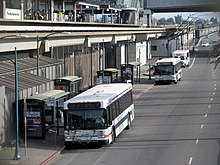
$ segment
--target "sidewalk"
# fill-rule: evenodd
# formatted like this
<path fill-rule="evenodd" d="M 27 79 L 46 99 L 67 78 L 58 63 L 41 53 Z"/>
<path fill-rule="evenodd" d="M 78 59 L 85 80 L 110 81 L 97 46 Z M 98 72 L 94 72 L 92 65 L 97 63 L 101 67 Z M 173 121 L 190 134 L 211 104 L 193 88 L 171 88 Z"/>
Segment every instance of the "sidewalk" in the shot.
<path fill-rule="evenodd" d="M 23 142 L 20 143 L 19 152 L 21 159 L 19 160 L 13 160 L 15 153 L 15 147 L 10 147 L 0 150 L 0 164 L 5 165 L 45 165 L 47 164 L 57 157 L 64 148 L 63 145 L 63 131 L 61 128 L 60 133 L 61 134 L 57 136 L 56 137 L 54 132 L 52 133 L 46 133 L 46 141 L 45 141 L 38 139 L 28 139 L 27 146 L 27 155 L 25 155 L 25 147 Z"/>
<path fill-rule="evenodd" d="M 63 141 L 63 131 L 64 130 L 60 129 L 60 134 L 61 135 L 55 136 L 57 134 L 53 133 L 47 133 L 46 136 L 46 141 L 41 140 L 37 139 L 39 140 L 28 139 L 27 146 L 27 155 L 25 155 L 25 147 L 23 142 L 20 143 L 19 152 L 21 159 L 19 160 L 13 160 L 15 153 L 15 147 L 10 148 L 12 147 L 1 149 L 0 152 L 0 164 L 3 165 L 47 165 L 60 155 L 62 150 L 64 149 Z M 150 81 L 148 76 L 144 76 L 143 74 L 147 72 L 147 66 L 143 66 L 142 68 L 141 66 L 140 82 L 134 82 L 133 89 L 133 94 L 134 100 L 138 99 L 143 93 L 145 93 L 153 87 L 154 81 L 153 76 L 151 80 Z"/>

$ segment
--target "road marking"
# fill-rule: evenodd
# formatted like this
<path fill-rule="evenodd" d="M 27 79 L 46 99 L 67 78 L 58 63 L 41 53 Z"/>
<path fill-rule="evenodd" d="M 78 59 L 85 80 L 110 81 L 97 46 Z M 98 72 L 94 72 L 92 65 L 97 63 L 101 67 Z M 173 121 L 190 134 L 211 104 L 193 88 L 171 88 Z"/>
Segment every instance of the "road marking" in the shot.
<path fill-rule="evenodd" d="M 215 85 L 216 87 L 216 84 Z"/>
<path fill-rule="evenodd" d="M 205 117 L 206 119 L 207 115 L 206 113 L 204 117 Z"/>
<path fill-rule="evenodd" d="M 211 101 L 213 101 L 213 98 L 211 98 Z"/>
<path fill-rule="evenodd" d="M 202 129 L 204 126 L 202 123 L 200 128 Z"/>
<path fill-rule="evenodd" d="M 213 89 L 216 90 L 216 88 Z"/>
<path fill-rule="evenodd" d="M 209 109 L 211 105 L 209 105 L 208 107 Z"/>
<path fill-rule="evenodd" d="M 196 144 L 198 144 L 199 140 L 198 138 L 196 141 Z"/>
<path fill-rule="evenodd" d="M 193 157 L 190 157 L 189 162 L 188 164 L 191 165 L 192 163 Z"/>
<path fill-rule="evenodd" d="M 187 70 L 191 69 L 195 61 L 196 57 L 197 56 L 194 56 L 193 61 L 190 66 L 190 67 L 185 70 Z"/>
<path fill-rule="evenodd" d="M 213 92 L 213 95 L 215 95 L 215 92 Z"/>

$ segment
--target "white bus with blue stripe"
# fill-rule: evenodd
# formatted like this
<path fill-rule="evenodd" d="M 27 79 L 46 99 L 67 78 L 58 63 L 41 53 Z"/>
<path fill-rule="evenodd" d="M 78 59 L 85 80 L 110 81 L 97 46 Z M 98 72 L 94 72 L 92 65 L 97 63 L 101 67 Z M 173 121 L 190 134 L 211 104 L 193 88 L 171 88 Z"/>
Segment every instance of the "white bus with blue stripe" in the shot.
<path fill-rule="evenodd" d="M 132 85 L 124 83 L 116 83 L 112 84 L 104 84 L 98 85 L 78 95 L 71 99 L 64 102 L 64 143 L 66 147 L 70 146 L 77 143 L 80 144 L 86 144 L 95 143 L 103 145 L 103 144 L 108 145 L 114 142 L 116 137 L 126 128 L 129 128 L 131 123 L 134 119 L 134 106 L 132 92 Z"/>

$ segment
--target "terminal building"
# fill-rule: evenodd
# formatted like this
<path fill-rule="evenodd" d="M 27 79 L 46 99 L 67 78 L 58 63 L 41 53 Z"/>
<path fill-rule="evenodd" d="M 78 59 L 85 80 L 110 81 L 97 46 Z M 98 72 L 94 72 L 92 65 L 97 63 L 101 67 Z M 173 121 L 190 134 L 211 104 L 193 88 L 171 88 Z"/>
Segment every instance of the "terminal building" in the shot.
<path fill-rule="evenodd" d="M 94 2 L 88 1 L 73 3 L 76 1 L 68 0 L 2 0 L 0 3 L 0 81 L 0 146 L 14 137 L 15 131 L 15 113 L 14 109 L 15 96 L 14 98 L 15 89 L 14 66 L 12 62 L 14 58 L 14 54 L 17 53 L 18 59 L 18 94 L 19 100 L 23 101 L 25 98 L 39 100 L 43 102 L 42 106 L 54 98 L 49 97 L 46 99 L 35 99 L 44 93 L 55 89 L 70 93 L 72 96 L 95 85 L 96 85 L 99 71 L 104 71 L 109 68 L 119 69 L 122 64 L 131 64 L 135 67 L 142 65 L 147 65 L 153 55 L 157 55 L 161 53 L 168 55 L 168 48 L 166 35 L 173 29 L 159 28 L 147 28 L 140 25 L 144 22 L 141 22 L 142 16 L 147 14 L 142 11 L 141 1 L 134 0 L 130 1 L 126 0 L 122 1 L 110 1 L 110 3 Z M 71 32 L 69 36 L 63 32 Z M 56 102 L 60 98 L 56 96 Z M 152 13 L 148 11 L 148 16 Z M 190 33 L 190 38 L 194 35 Z M 103 81 L 102 74 L 100 79 Z M 96 23 L 104 23 L 99 25 Z M 77 75 L 77 83 L 75 80 Z"/>
<path fill-rule="evenodd" d="M 144 14 L 143 7 L 143 2 L 139 0 L 134 0 L 124 1 L 120 0 L 116 1 L 115 0 L 107 1 L 92 1 L 90 0 L 81 2 L 79 1 L 76 2 L 72 0 L 50 0 L 46 1 L 42 0 L 4 0 L 0 2 L 0 18 L 6 19 L 29 20 L 42 20 L 59 21 L 82 22 L 93 22 L 106 23 L 141 24 L 145 23 L 143 18 Z"/>

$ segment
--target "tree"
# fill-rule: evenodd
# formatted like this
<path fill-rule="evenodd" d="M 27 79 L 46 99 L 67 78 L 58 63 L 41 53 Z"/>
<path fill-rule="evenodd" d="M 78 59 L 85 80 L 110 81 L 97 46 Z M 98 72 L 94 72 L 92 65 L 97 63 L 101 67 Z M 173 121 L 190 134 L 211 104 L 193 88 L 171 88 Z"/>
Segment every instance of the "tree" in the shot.
<path fill-rule="evenodd" d="M 167 24 L 171 25 L 175 24 L 174 21 L 175 20 L 171 17 L 166 20 Z"/>
<path fill-rule="evenodd" d="M 211 19 L 210 17 L 210 23 L 213 24 L 218 24 L 218 22 L 217 18 L 212 17 Z"/>
<path fill-rule="evenodd" d="M 183 19 L 182 16 L 183 15 L 176 15 L 178 16 L 174 16 L 175 22 L 177 24 L 181 24 Z"/>
<path fill-rule="evenodd" d="M 162 19 L 158 19 L 158 25 L 166 25 L 167 23 L 166 19 L 164 18 L 160 18 Z"/>

